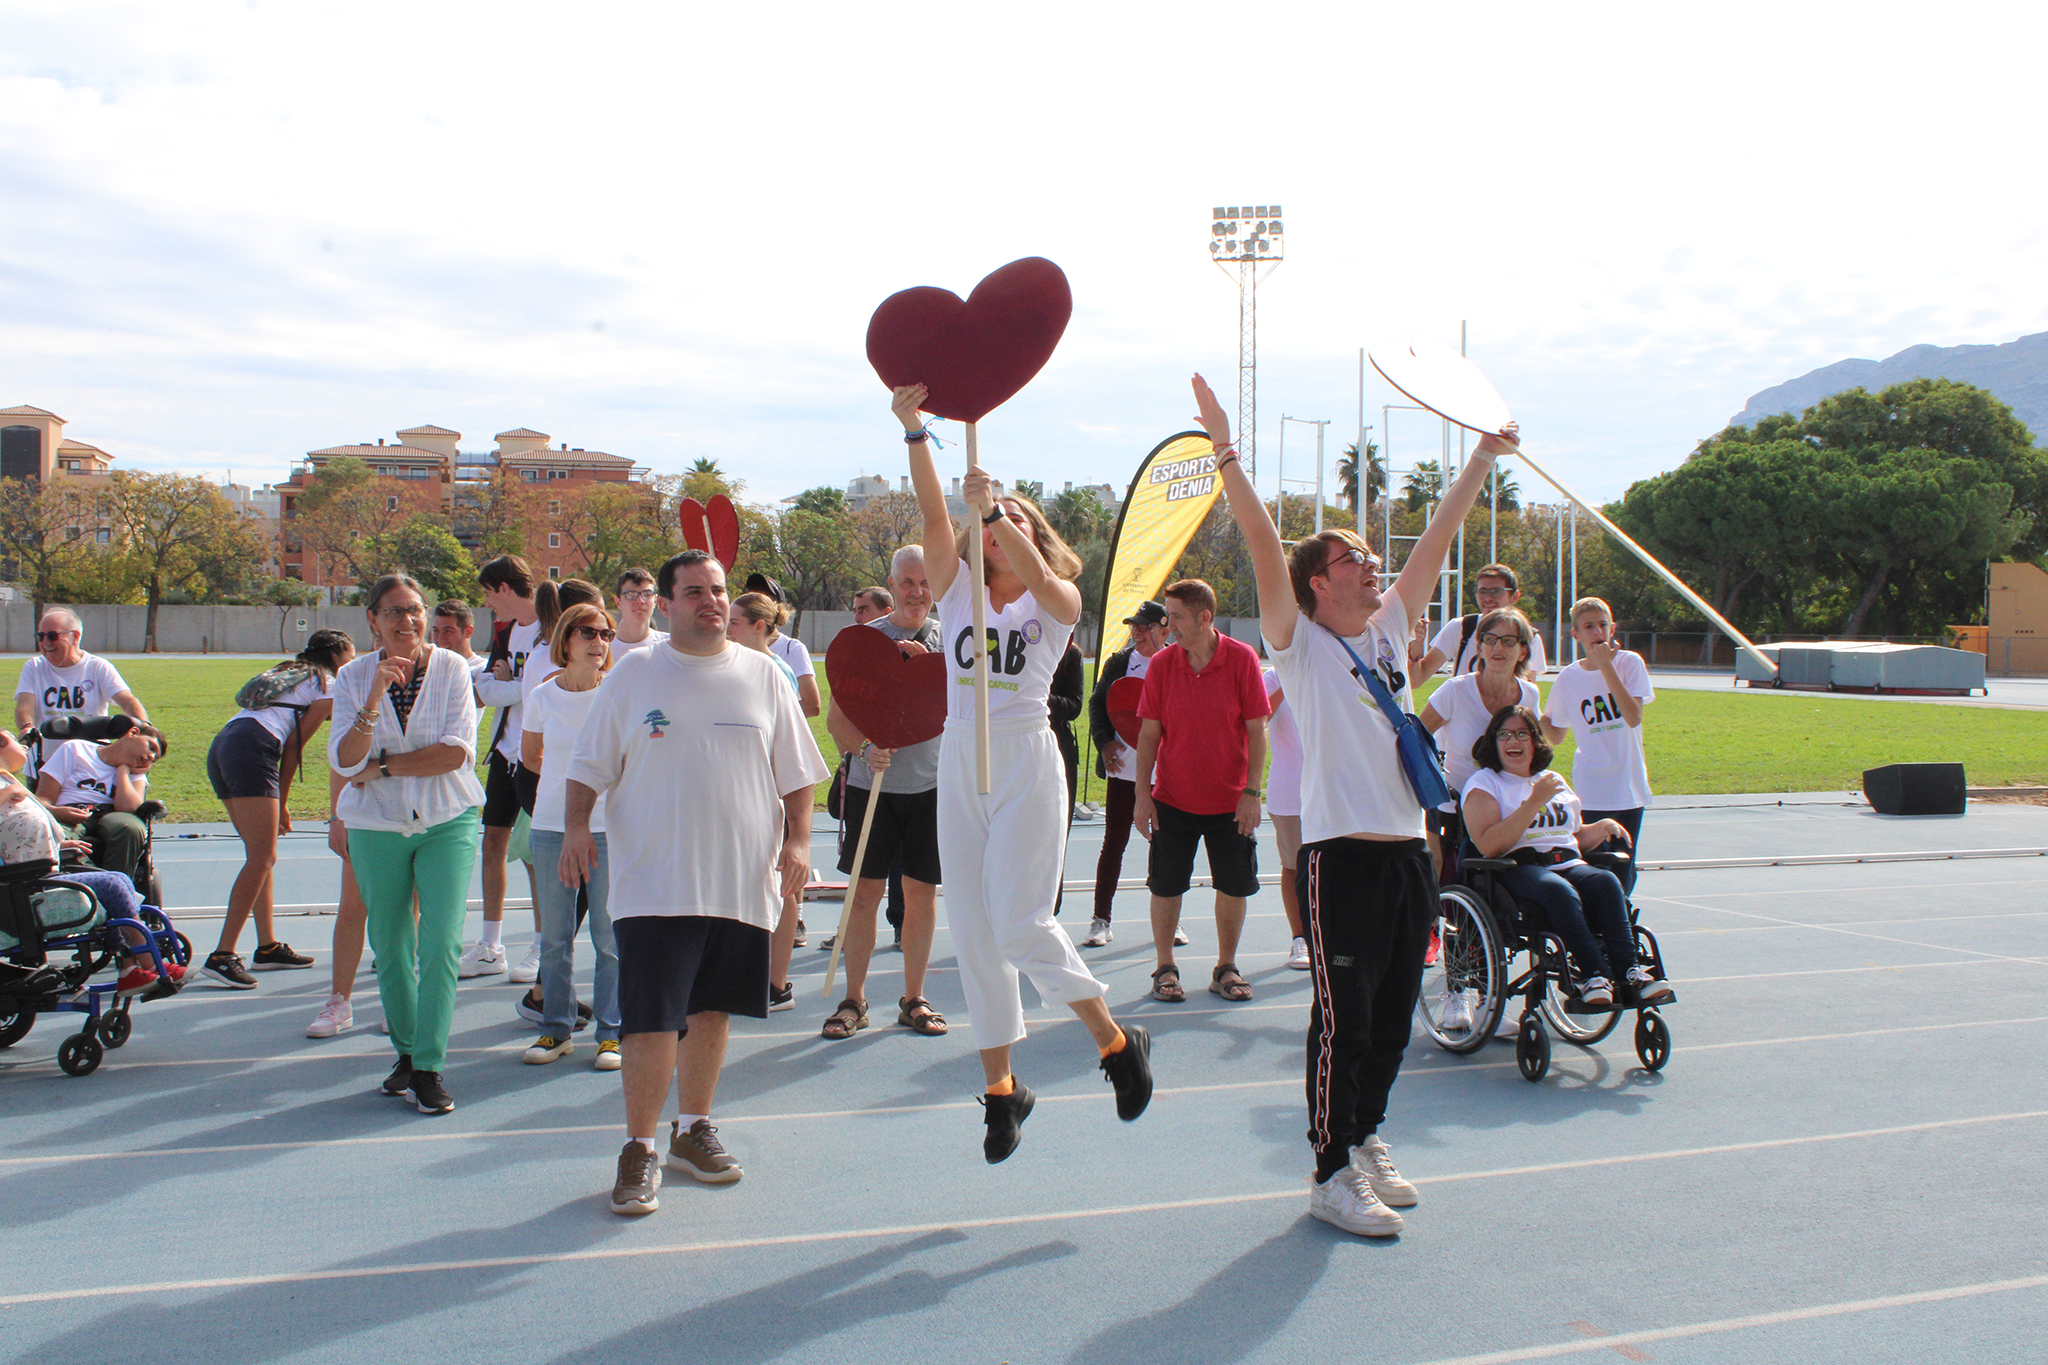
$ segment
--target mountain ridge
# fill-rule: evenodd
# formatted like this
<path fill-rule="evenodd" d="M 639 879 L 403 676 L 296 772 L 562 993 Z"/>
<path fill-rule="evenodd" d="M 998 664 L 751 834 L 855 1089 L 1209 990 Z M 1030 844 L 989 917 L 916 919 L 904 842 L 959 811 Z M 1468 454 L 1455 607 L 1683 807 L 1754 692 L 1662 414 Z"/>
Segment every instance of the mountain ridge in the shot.
<path fill-rule="evenodd" d="M 1875 392 L 1913 378 L 1942 378 L 1973 384 L 1989 391 L 2009 405 L 2038 443 L 2048 431 L 2048 331 L 2023 336 L 2006 343 L 1941 347 L 1924 344 L 1906 348 L 1883 360 L 1846 359 L 1754 394 L 1729 425 L 1751 426 L 1763 417 L 1779 413 L 1799 414 L 1827 396 L 1860 386 Z"/>

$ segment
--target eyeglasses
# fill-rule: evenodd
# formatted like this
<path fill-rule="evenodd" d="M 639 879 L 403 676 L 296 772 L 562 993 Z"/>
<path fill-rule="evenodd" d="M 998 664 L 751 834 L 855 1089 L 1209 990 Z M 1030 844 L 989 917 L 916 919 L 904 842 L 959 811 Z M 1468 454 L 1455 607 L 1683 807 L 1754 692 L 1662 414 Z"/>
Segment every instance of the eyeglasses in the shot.
<path fill-rule="evenodd" d="M 1532 742 L 1534 737 L 1531 731 L 1524 729 L 1503 730 L 1497 733 L 1497 742 Z"/>
<path fill-rule="evenodd" d="M 1474 595 L 1479 598 L 1504 598 L 1513 590 L 1503 587 L 1482 585 L 1475 588 Z"/>
<path fill-rule="evenodd" d="M 423 620 L 426 615 L 424 606 L 413 606 L 379 608 L 376 614 L 383 619 L 389 621 L 404 619 Z"/>
<path fill-rule="evenodd" d="M 38 642 L 56 643 L 66 638 L 73 632 L 65 631 L 44 631 L 38 630 L 35 636 Z"/>
<path fill-rule="evenodd" d="M 1480 635 L 1479 641 L 1482 647 L 1498 646 L 1503 647 L 1516 646 L 1523 643 L 1519 634 L 1484 633 Z"/>
<path fill-rule="evenodd" d="M 1359 565 L 1376 578 L 1383 581 L 1389 576 L 1383 572 L 1379 562 L 1356 548 L 1352 547 L 1333 554 L 1326 560 L 1324 569 L 1326 573 L 1340 563 L 1349 561 Z"/>
<path fill-rule="evenodd" d="M 643 589 L 645 590 L 627 591 L 620 594 L 621 601 L 636 602 L 650 602 L 658 595 L 654 589 Z"/>
<path fill-rule="evenodd" d="M 576 636 L 585 641 L 593 641 L 601 639 L 606 642 L 610 642 L 615 638 L 616 632 L 612 629 L 587 626 L 579 626 L 574 628 Z"/>

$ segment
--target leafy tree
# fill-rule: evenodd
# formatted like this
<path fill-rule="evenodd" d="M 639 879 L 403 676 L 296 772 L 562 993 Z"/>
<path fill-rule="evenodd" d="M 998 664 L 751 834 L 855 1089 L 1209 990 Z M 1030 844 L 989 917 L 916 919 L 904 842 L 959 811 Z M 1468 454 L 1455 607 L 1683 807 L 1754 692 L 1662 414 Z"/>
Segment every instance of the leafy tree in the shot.
<path fill-rule="evenodd" d="M 845 510 L 845 495 L 842 489 L 831 486 L 819 486 L 804 491 L 796 496 L 791 505 L 792 509 L 829 517 L 835 517 Z"/>
<path fill-rule="evenodd" d="M 1085 488 L 1070 488 L 1058 493 L 1044 509 L 1049 522 L 1069 544 L 1077 548 L 1088 541 L 1105 536 L 1111 525 L 1111 513 L 1095 493 Z"/>
<path fill-rule="evenodd" d="M 1042 480 L 1021 480 L 1012 485 L 1010 491 L 1043 508 L 1045 503 L 1045 498 Z"/>
<path fill-rule="evenodd" d="M 522 480 L 514 471 L 496 466 L 484 479 L 457 483 L 454 491 L 452 528 L 459 541 L 476 548 L 471 552 L 478 564 L 501 554 L 524 554 L 530 528 L 535 522 L 535 504 L 539 496 L 539 485 Z M 407 503 L 408 514 L 431 510 L 423 506 Z"/>
<path fill-rule="evenodd" d="M 443 517 L 438 484 L 378 477 L 367 463 L 352 457 L 340 457 L 314 471 L 286 529 L 316 555 L 317 569 L 324 580 L 368 583 L 392 567 L 391 536 L 416 516 Z M 516 490 L 499 487 L 496 491 L 478 490 L 494 517 L 503 514 L 516 499 Z"/>
<path fill-rule="evenodd" d="M 699 456 L 682 476 L 680 496 L 696 497 L 700 502 L 708 502 L 711 497 L 721 495 L 737 500 L 738 495 L 745 487 L 744 481 L 726 474 L 714 459 Z"/>
<path fill-rule="evenodd" d="M 861 546 L 852 517 L 842 506 L 829 514 L 797 506 L 783 514 L 777 526 L 778 570 L 775 574 L 798 614 L 809 608 L 832 609 L 871 579 L 872 559 Z"/>
<path fill-rule="evenodd" d="M 225 542 L 239 539 L 245 547 L 252 540 L 242 519 L 216 487 L 203 479 L 182 475 L 122 472 L 113 475 L 107 497 L 117 537 L 148 591 L 144 650 L 157 653 L 156 614 L 166 588 L 180 587 L 197 578 L 202 561 L 221 559 Z"/>
<path fill-rule="evenodd" d="M 1410 511 L 1418 511 L 1441 500 L 1445 486 L 1443 473 L 1438 461 L 1419 461 L 1413 470 L 1405 477 L 1403 488 L 1405 503 Z"/>
<path fill-rule="evenodd" d="M 53 585 L 65 568 L 93 545 L 84 528 L 98 528 L 100 500 L 71 480 L 57 479 L 46 485 L 37 480 L 0 479 L 0 558 L 4 556 L 6 575 L 29 586 L 38 621 L 52 596 Z"/>
<path fill-rule="evenodd" d="M 1480 506 L 1501 511 L 1512 511 L 1519 508 L 1521 494 L 1513 472 L 1496 465 L 1491 475 L 1492 483 L 1490 498 L 1482 498 Z"/>
<path fill-rule="evenodd" d="M 662 517 L 662 500 L 657 492 L 632 482 L 592 482 L 558 485 L 544 522 L 548 530 L 561 534 L 563 541 L 583 560 L 583 576 L 608 587 L 625 567 L 645 560 L 649 548 L 668 549 L 667 526 L 676 524 Z M 658 567 L 658 558 L 648 568 Z"/>
<path fill-rule="evenodd" d="M 440 519 L 416 514 L 396 530 L 381 536 L 365 551 L 365 559 L 376 561 L 378 573 L 401 572 L 416 578 L 434 599 L 470 597 L 474 592 L 476 569 L 467 550 Z"/>
<path fill-rule="evenodd" d="M 1385 493 L 1385 471 L 1379 459 L 1378 443 L 1368 441 L 1365 446 L 1366 479 L 1362 490 L 1359 475 L 1359 448 L 1356 442 L 1347 445 L 1336 466 L 1340 497 L 1349 507 L 1355 517 L 1359 514 L 1361 490 L 1367 507 L 1376 502 Z"/>
<path fill-rule="evenodd" d="M 876 566 L 869 580 L 878 583 L 886 577 L 890 560 L 897 549 L 904 545 L 918 542 L 922 532 L 922 519 L 915 494 L 893 492 L 868 498 L 854 518 L 856 532 L 860 545 Z"/>

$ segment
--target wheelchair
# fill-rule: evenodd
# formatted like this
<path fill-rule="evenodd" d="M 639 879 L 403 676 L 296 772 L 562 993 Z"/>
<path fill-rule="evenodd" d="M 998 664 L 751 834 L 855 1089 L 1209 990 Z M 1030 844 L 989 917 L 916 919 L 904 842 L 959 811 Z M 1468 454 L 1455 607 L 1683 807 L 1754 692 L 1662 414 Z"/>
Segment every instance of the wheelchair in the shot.
<path fill-rule="evenodd" d="M 0 1048 L 13 1046 L 29 1033 L 38 1014 L 71 1012 L 87 1016 L 79 1032 L 62 1040 L 57 1063 L 68 1076 L 84 1077 L 98 1068 L 107 1050 L 120 1048 L 131 1035 L 133 1002 L 165 998 L 181 988 L 164 973 L 167 961 L 190 967 L 192 946 L 157 905 L 144 903 L 136 919 L 112 917 L 86 885 L 67 880 L 53 862 L 40 860 L 0 867 Z M 116 979 L 93 984 L 90 979 L 114 967 L 123 955 L 150 963 L 159 979 L 140 995 L 120 997 Z M 138 932 L 141 944 L 129 944 L 123 931 Z M 68 963 L 51 962 L 52 953 L 69 955 Z"/>
<path fill-rule="evenodd" d="M 1614 981 L 1615 1003 L 1609 1007 L 1586 1006 L 1573 988 L 1566 948 L 1538 907 L 1515 899 L 1497 881 L 1497 873 L 1516 865 L 1510 860 L 1478 857 L 1468 844 L 1455 883 L 1441 887 L 1433 958 L 1427 962 L 1417 1010 L 1425 1030 L 1440 1047 L 1458 1056 L 1477 1052 L 1493 1037 L 1509 1001 L 1521 999 L 1515 1058 L 1522 1076 L 1532 1083 L 1544 1079 L 1551 1062 L 1551 1035 L 1588 1049 L 1612 1034 L 1625 1011 L 1635 1010 L 1634 1047 L 1645 1069 L 1659 1072 L 1668 1062 L 1672 1037 L 1660 1011 L 1677 1000 L 1674 992 L 1646 1006 L 1624 979 Z M 1656 936 L 1639 924 L 1633 901 L 1626 907 L 1635 942 L 1636 963 L 1665 976 Z M 1584 855 L 1587 862 L 1614 872 L 1627 867 L 1628 853 L 1597 850 Z M 1461 996 L 1472 1017 L 1445 1022 L 1451 1001 Z M 1523 954 L 1527 961 L 1511 980 L 1509 970 Z"/>
<path fill-rule="evenodd" d="M 41 772 L 44 741 L 59 744 L 73 740 L 102 743 L 126 736 L 137 724 L 131 716 L 118 712 L 112 715 L 97 717 L 63 716 L 46 721 L 20 736 L 32 757 L 36 771 Z M 132 876 L 145 906 L 160 907 L 163 903 L 162 887 L 153 861 L 154 821 L 168 812 L 163 801 L 148 799 L 131 813 L 142 821 L 145 829 L 144 847 Z M 94 807 L 96 812 L 111 810 L 110 804 Z"/>

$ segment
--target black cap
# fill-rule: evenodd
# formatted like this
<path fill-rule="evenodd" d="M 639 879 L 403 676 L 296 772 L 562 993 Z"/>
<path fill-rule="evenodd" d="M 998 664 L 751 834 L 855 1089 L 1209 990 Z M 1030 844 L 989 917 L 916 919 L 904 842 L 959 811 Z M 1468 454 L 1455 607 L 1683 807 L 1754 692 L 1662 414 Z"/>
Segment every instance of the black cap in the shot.
<path fill-rule="evenodd" d="M 1162 604 L 1156 601 L 1146 600 L 1132 614 L 1124 619 L 1123 624 L 1153 626 L 1166 623 L 1166 614 Z"/>

